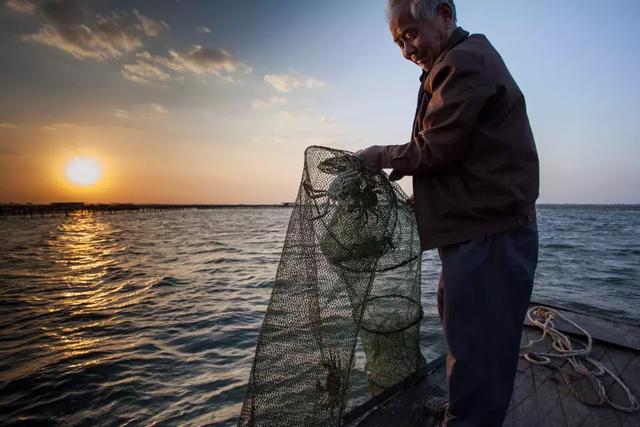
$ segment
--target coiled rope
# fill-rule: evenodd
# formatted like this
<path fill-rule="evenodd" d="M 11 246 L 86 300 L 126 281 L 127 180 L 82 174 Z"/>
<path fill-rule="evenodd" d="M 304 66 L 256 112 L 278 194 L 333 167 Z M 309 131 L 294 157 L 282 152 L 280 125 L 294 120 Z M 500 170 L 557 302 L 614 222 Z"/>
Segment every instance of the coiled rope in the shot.
<path fill-rule="evenodd" d="M 551 345 L 554 352 L 547 353 L 527 351 L 521 354 L 530 363 L 547 366 L 559 371 L 572 394 L 579 400 L 588 405 L 597 406 L 607 404 L 614 408 L 625 412 L 632 413 L 640 410 L 640 404 L 627 385 L 613 372 L 603 364 L 590 356 L 593 340 L 590 334 L 582 327 L 564 315 L 550 308 L 538 306 L 533 306 L 527 312 L 527 316 L 531 323 L 543 330 L 539 338 L 530 340 L 528 344 L 521 346 L 521 350 L 525 350 L 535 344 L 542 341 L 548 336 L 552 341 Z M 575 390 L 567 373 L 552 366 L 552 358 L 566 359 L 577 373 L 589 379 L 599 398 L 597 402 L 588 402 Z M 612 401 L 608 395 L 601 378 L 608 374 L 627 394 L 629 406 L 622 406 Z M 555 319 L 561 319 L 572 325 L 588 338 L 586 343 L 562 333 L 555 327 Z M 585 362 L 595 368 L 591 370 L 586 366 Z M 579 344 L 579 348 L 574 348 L 574 344 Z"/>

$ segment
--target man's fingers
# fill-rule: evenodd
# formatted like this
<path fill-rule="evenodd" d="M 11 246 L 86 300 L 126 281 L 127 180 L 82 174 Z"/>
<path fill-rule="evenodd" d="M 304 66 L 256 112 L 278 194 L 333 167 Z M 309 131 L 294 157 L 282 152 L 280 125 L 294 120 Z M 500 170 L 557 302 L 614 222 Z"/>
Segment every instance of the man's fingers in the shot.
<path fill-rule="evenodd" d="M 381 146 L 371 146 L 364 150 L 358 152 L 357 154 L 371 170 L 378 172 L 377 171 L 381 170 L 380 159 L 382 151 L 385 148 Z"/>
<path fill-rule="evenodd" d="M 397 181 L 403 178 L 404 176 L 402 173 L 395 169 L 393 169 L 389 176 L 389 180 L 392 181 Z"/>

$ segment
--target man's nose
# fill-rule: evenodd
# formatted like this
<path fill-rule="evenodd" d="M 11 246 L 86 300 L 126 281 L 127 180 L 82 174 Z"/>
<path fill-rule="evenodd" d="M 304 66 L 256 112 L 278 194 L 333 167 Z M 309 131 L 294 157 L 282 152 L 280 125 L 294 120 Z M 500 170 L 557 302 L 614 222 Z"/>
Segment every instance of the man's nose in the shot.
<path fill-rule="evenodd" d="M 413 44 L 409 42 L 410 43 L 405 43 L 403 49 L 403 53 L 404 57 L 408 60 L 411 60 L 412 56 L 416 53 L 416 49 L 414 45 Z"/>

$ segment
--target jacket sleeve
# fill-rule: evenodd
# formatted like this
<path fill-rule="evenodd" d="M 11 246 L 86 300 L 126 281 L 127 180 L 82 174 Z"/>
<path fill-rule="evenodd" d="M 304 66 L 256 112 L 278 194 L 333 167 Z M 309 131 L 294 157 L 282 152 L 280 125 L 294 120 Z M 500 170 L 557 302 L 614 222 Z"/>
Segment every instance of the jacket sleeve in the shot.
<path fill-rule="evenodd" d="M 398 175 L 423 175 L 437 173 L 448 169 L 463 160 L 468 152 L 470 140 L 480 114 L 487 103 L 495 93 L 495 88 L 484 69 L 482 59 L 468 52 L 450 51 L 442 63 L 436 65 L 432 70 L 434 74 L 430 79 L 432 83 L 432 95 L 421 127 L 422 131 L 406 144 L 385 146 L 382 150 L 380 161 L 382 168 L 393 168 Z"/>

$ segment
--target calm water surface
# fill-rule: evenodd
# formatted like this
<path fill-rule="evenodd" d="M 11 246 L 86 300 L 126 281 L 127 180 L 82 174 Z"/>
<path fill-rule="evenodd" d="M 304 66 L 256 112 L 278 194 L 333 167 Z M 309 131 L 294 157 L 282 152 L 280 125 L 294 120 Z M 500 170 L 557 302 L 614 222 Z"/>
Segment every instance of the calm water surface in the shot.
<path fill-rule="evenodd" d="M 261 208 L 123 213 L 29 218 L 13 217 L 0 219 L 0 423 L 71 425 L 206 424 L 233 425 L 240 410 L 261 321 L 265 313 L 291 210 Z M 534 298 L 540 301 L 636 322 L 640 308 L 640 209 L 634 207 L 539 207 L 540 255 Z M 435 307 L 435 292 L 440 266 L 434 251 L 424 254 L 422 345 L 426 358 L 432 361 L 443 349 Z"/>

